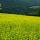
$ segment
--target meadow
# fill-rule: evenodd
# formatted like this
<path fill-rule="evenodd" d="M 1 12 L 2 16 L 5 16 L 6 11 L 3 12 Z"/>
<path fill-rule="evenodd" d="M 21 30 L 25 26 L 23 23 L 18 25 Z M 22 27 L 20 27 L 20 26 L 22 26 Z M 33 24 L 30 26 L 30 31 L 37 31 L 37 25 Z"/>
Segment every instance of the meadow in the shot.
<path fill-rule="evenodd" d="M 34 16 L 28 16 L 22 15 L 10 14 L 4 14 L 0 13 L 0 40 L 40 40 L 40 17 Z"/>

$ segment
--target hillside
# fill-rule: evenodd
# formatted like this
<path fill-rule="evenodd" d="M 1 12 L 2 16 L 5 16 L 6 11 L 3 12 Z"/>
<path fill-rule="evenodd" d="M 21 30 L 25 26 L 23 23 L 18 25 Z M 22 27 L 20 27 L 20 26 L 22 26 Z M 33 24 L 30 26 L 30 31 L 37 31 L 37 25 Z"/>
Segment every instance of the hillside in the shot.
<path fill-rule="evenodd" d="M 40 38 L 40 17 L 30 16 L 21 15 L 11 14 L 4 14 L 6 13 L 2 14 L 1 12 L 0 17 L 0 40 L 39 40 Z"/>

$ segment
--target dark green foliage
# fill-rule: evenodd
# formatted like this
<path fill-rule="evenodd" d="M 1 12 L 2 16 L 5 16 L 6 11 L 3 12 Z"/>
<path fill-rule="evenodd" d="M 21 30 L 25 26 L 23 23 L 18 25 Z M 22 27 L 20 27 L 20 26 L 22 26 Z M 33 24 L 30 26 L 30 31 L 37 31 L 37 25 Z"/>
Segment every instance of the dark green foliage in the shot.
<path fill-rule="evenodd" d="M 40 16 L 40 7 L 39 7 L 35 9 L 33 9 L 33 15 L 35 15 Z"/>
<path fill-rule="evenodd" d="M 36 9 L 36 11 L 40 17 L 40 7 Z"/>
<path fill-rule="evenodd" d="M 24 7 L 26 6 L 21 6 L 23 7 L 18 7 L 19 11 L 14 8 L 15 9 L 4 9 L 0 10 L 1 13 L 6 13 L 15 14 L 26 15 L 28 15 L 26 14 L 31 15 L 29 14 L 28 13 L 32 12 L 32 9 L 28 7 L 30 6 L 28 6 Z"/>

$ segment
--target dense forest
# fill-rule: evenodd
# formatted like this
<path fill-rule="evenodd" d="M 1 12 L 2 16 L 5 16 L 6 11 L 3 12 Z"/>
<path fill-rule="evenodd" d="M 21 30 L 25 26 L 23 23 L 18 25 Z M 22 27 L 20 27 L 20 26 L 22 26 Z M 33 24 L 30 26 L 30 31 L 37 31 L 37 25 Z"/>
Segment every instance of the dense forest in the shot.
<path fill-rule="evenodd" d="M 13 13 L 18 12 L 28 12 L 29 11 L 30 13 L 30 9 L 27 7 L 32 7 L 32 1 L 30 0 L 1 0 L 3 1 L 0 0 L 2 5 L 2 8 L 3 12 L 15 12 Z M 32 10 L 32 9 L 31 8 L 31 10 Z"/>

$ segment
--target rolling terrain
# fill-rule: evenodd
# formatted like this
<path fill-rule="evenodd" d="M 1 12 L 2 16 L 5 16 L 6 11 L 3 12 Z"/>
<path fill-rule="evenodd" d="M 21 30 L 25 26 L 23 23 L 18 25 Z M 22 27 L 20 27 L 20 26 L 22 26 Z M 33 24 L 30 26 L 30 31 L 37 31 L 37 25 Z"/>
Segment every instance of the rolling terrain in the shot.
<path fill-rule="evenodd" d="M 5 14 L 1 13 L 0 14 L 0 40 L 40 40 L 40 17 L 32 16 L 19 15 L 13 14 L 7 14 L 3 13 Z"/>

